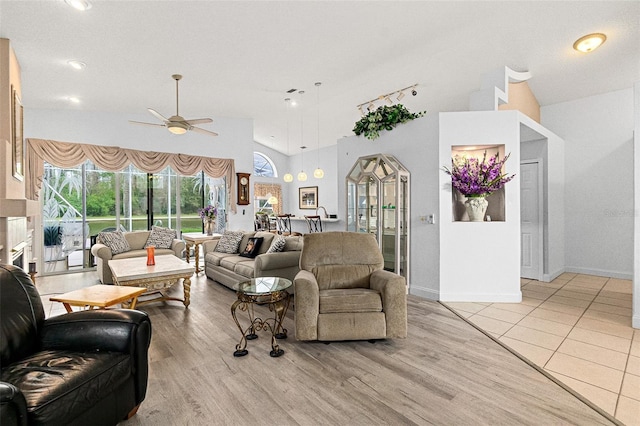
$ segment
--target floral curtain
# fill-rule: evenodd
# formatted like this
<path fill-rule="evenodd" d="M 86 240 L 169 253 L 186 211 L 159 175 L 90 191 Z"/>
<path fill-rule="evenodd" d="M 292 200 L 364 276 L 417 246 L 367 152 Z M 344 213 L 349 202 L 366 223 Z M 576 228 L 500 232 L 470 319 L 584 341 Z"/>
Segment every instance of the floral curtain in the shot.
<path fill-rule="evenodd" d="M 25 178 L 27 198 L 33 200 L 37 200 L 42 184 L 44 172 L 44 161 L 59 167 L 71 167 L 84 163 L 87 159 L 106 171 L 120 171 L 130 164 L 147 173 L 157 173 L 170 165 L 180 175 L 190 176 L 202 171 L 214 178 L 225 177 L 230 198 L 230 210 L 236 214 L 235 175 L 234 159 L 222 159 L 181 154 L 134 150 L 117 147 L 63 142 L 31 138 L 27 140 L 26 161 L 26 174 Z"/>
<path fill-rule="evenodd" d="M 254 183 L 254 197 L 266 198 L 270 196 L 275 196 L 279 203 L 271 205 L 275 214 L 281 214 L 282 198 L 282 191 L 281 186 L 278 184 Z"/>

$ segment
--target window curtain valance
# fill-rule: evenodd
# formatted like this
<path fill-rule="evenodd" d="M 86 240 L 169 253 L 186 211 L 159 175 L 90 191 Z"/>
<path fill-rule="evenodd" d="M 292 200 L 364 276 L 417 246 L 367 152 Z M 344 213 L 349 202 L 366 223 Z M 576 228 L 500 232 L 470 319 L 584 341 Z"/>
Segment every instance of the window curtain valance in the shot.
<path fill-rule="evenodd" d="M 26 174 L 25 178 L 27 198 L 33 200 L 37 200 L 39 192 L 42 187 L 45 161 L 58 167 L 71 167 L 79 165 L 89 160 L 102 169 L 114 172 L 122 170 L 130 164 L 147 173 L 156 173 L 170 166 L 180 175 L 191 176 L 201 171 L 205 172 L 208 176 L 216 178 L 225 177 L 230 199 L 230 210 L 236 214 L 235 175 L 234 159 L 222 159 L 181 154 L 134 150 L 117 147 L 74 143 L 28 138 L 27 142 L 26 157 Z"/>

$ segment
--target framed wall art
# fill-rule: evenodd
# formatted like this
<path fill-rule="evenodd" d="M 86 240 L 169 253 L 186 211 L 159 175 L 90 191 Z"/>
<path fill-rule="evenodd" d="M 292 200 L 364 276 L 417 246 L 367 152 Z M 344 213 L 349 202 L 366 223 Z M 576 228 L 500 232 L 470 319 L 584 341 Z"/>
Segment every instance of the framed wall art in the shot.
<path fill-rule="evenodd" d="M 313 209 L 315 210 L 318 206 L 318 189 L 317 185 L 312 187 L 303 187 L 299 188 L 299 209 Z"/>
<path fill-rule="evenodd" d="M 23 107 L 17 92 L 12 86 L 12 156 L 12 168 L 13 176 L 17 179 L 22 180 L 24 175 L 24 148 L 23 125 Z"/>

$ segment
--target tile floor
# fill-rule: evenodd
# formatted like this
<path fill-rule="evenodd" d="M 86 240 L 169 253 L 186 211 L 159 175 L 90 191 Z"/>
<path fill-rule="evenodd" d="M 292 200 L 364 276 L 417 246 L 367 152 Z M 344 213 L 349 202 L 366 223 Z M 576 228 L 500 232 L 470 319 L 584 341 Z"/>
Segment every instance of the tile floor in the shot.
<path fill-rule="evenodd" d="M 640 425 L 640 330 L 631 328 L 632 281 L 627 280 L 569 273 L 565 273 L 550 283 L 521 279 L 523 299 L 521 303 L 446 303 L 454 310 L 520 354 L 525 357 L 628 426 Z"/>

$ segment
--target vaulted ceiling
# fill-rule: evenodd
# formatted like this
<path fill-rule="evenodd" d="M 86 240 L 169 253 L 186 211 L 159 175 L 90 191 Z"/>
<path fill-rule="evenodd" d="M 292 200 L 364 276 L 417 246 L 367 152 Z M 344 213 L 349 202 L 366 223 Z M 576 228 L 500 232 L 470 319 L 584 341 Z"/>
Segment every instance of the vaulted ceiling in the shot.
<path fill-rule="evenodd" d="M 406 95 L 401 102 L 411 110 L 432 112 L 467 110 L 469 94 L 479 89 L 483 74 L 504 66 L 532 73 L 531 88 L 542 106 L 630 87 L 640 79 L 640 1 L 575 2 L 517 1 L 508 2 L 380 1 L 116 1 L 94 0 L 89 11 L 79 12 L 60 0 L 0 1 L 0 37 L 9 38 L 22 67 L 23 103 L 26 108 L 71 109 L 140 114 L 150 107 L 167 116 L 175 113 L 175 84 L 170 75 L 178 73 L 184 76 L 180 83 L 180 114 L 188 119 L 212 116 L 253 118 L 255 141 L 283 152 L 296 153 L 301 143 L 316 148 L 319 99 L 320 145 L 329 146 L 350 132 L 360 115 L 356 105 L 416 83 L 417 96 Z M 574 40 L 593 31 L 607 34 L 606 44 L 589 55 L 572 50 Z M 86 63 L 86 69 L 77 72 L 66 64 L 72 58 Z M 288 112 L 284 100 L 289 96 L 300 103 Z M 287 146 L 287 120 L 290 125 L 290 150 Z M 71 95 L 81 100 L 75 105 L 67 100 Z M 215 123 L 201 126 L 216 131 Z M 122 120 L 123 131 L 132 124 Z M 323 82 L 318 92 L 314 82 Z M 301 126 L 305 137 L 300 143 Z"/>

